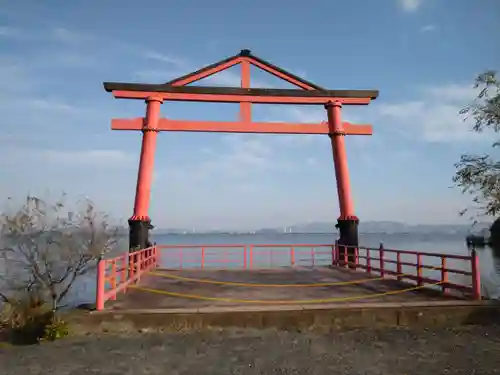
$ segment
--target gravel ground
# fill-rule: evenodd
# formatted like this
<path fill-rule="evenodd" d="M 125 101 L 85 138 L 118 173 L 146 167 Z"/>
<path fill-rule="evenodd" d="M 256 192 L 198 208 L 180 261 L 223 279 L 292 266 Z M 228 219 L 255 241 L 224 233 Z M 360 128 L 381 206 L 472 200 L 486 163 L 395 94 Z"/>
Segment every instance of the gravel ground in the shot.
<path fill-rule="evenodd" d="M 381 374 L 388 375 L 419 374 L 500 374 L 500 327 L 463 327 L 456 329 L 408 330 L 404 329 L 364 330 L 355 330 L 322 334 L 267 331 L 230 330 L 176 334 L 147 334 L 128 336 L 91 336 L 71 339 L 29 347 L 13 347 L 0 350 L 0 375 L 50 374 L 54 375 L 77 374 L 111 374 L 115 375 L 164 374 L 222 375 L 227 374 Z"/>

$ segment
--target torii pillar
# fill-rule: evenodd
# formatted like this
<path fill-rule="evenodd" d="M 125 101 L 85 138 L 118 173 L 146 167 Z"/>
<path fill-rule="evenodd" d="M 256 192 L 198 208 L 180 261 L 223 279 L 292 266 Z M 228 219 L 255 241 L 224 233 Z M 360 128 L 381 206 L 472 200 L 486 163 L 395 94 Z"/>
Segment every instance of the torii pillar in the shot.
<path fill-rule="evenodd" d="M 136 189 L 134 208 L 133 216 L 128 220 L 129 226 L 129 248 L 131 252 L 139 249 L 143 249 L 150 246 L 149 237 L 149 230 L 151 226 L 151 221 L 148 214 L 154 168 L 154 161 L 158 131 L 158 124 L 160 116 L 160 109 L 163 99 L 159 97 L 148 97 L 146 100 L 147 105 L 146 116 L 144 120 L 142 132 L 143 133 L 142 140 L 140 159 Z"/>
<path fill-rule="evenodd" d="M 331 142 L 336 178 L 340 213 L 336 226 L 339 230 L 340 237 L 338 241 L 339 245 L 346 245 L 348 256 L 348 261 L 352 264 L 356 263 L 355 252 L 359 244 L 358 235 L 358 229 L 359 219 L 354 213 L 354 206 L 352 196 L 345 144 L 345 137 L 346 133 L 341 118 L 341 110 L 342 104 L 337 101 L 332 102 L 328 102 L 325 106 L 328 115 L 329 135 Z"/>

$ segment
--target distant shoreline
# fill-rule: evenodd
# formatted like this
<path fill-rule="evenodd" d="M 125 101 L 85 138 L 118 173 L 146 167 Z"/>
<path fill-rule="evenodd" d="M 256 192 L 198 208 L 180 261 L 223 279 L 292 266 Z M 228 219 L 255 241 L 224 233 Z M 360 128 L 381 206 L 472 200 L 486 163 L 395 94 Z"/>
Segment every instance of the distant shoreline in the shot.
<path fill-rule="evenodd" d="M 171 232 L 156 232 L 154 231 L 150 234 L 159 236 L 163 235 L 190 236 L 213 235 L 240 236 L 253 235 L 321 235 L 338 235 L 338 231 L 332 232 L 294 232 L 290 233 L 280 232 L 189 232 L 185 233 Z M 433 235 L 437 234 L 456 235 L 464 235 L 467 233 L 461 231 L 451 232 L 443 231 L 435 230 L 437 231 L 421 232 L 397 232 L 399 231 L 391 232 L 360 232 L 359 235 L 417 235 Z"/>
<path fill-rule="evenodd" d="M 311 222 L 303 224 L 287 226 L 266 227 L 255 229 L 201 229 L 194 226 L 192 228 L 158 227 L 151 232 L 155 235 L 286 235 L 322 235 L 337 234 L 338 232 L 335 228 L 335 223 L 321 222 Z M 469 224 L 408 224 L 400 222 L 382 221 L 368 221 L 359 224 L 359 234 L 378 234 L 382 235 L 395 234 L 401 234 L 405 235 L 416 234 L 455 234 L 459 235 L 480 234 L 485 231 L 489 231 L 491 223 L 482 222 L 475 225 Z"/>

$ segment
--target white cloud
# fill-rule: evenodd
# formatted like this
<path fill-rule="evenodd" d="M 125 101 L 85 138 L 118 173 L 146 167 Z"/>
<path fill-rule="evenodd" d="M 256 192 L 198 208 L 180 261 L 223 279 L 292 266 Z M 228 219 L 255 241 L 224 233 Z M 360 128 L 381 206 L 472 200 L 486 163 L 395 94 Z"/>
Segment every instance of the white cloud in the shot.
<path fill-rule="evenodd" d="M 424 94 L 429 94 L 433 96 L 433 99 L 437 101 L 442 100 L 448 102 L 455 102 L 459 104 L 463 104 L 469 102 L 475 98 L 477 94 L 477 90 L 470 85 L 448 84 L 446 85 L 436 86 L 432 86 L 422 89 Z"/>
<path fill-rule="evenodd" d="M 239 87 L 241 84 L 241 76 L 231 71 L 226 70 L 221 72 L 220 72 L 206 78 L 196 83 L 196 84 L 205 83 L 213 85 L 227 86 L 232 87 Z"/>
<path fill-rule="evenodd" d="M 40 157 L 50 162 L 55 163 L 78 165 L 90 165 L 98 167 L 112 167 L 114 168 L 120 165 L 129 166 L 127 163 L 135 160 L 134 156 L 126 153 L 121 150 L 107 149 L 93 149 L 91 150 L 68 151 L 66 150 L 48 150 L 40 152 Z"/>
<path fill-rule="evenodd" d="M 28 42 L 47 43 L 51 49 L 50 53 L 37 54 L 29 59 L 22 61 L 23 66 L 51 68 L 70 67 L 87 67 L 110 60 L 110 55 L 132 55 L 133 57 L 176 66 L 179 74 L 186 74 L 188 62 L 182 58 L 168 54 L 165 54 L 117 39 L 60 26 L 50 26 L 26 28 L 20 28 L 8 25 L 0 26 L 0 39 L 2 38 Z M 0 57 L 0 59 L 4 59 L 6 55 Z"/>
<path fill-rule="evenodd" d="M 4 121 L 4 132 L 10 133 L 11 141 L 25 144 L 38 137 L 36 143 L 40 144 L 54 136 L 59 137 L 61 133 L 54 134 L 54 131 L 66 133 L 70 127 L 86 122 L 91 124 L 103 118 L 102 108 L 98 108 L 91 98 L 83 101 L 79 98 L 76 102 L 57 92 L 51 90 L 52 84 L 64 83 L 63 79 L 64 75 L 59 76 L 61 66 L 72 63 L 68 60 L 63 63 L 54 61 L 52 65 L 45 58 L 49 58 L 45 54 L 37 55 L 30 59 L 6 54 L 0 55 L 0 111 L 3 115 Z M 65 49 L 61 47 L 61 52 L 57 56 L 63 56 Z M 58 74 L 51 75 L 50 69 L 56 70 Z"/>
<path fill-rule="evenodd" d="M 165 82 L 183 75 L 186 74 L 186 71 L 175 68 L 173 69 L 166 68 L 164 69 L 150 69 L 137 71 L 133 73 L 134 79 L 149 82 Z"/>
<path fill-rule="evenodd" d="M 0 86 L 2 89 L 2 94 L 6 97 L 1 101 L 4 102 L 11 95 L 15 94 L 21 91 L 33 90 L 36 85 L 37 81 L 36 77 L 33 77 L 27 73 L 24 69 L 15 62 L 10 59 L 0 56 Z"/>
<path fill-rule="evenodd" d="M 470 120 L 465 121 L 463 116 L 458 113 L 462 108 L 473 100 L 477 92 L 468 85 L 448 84 L 417 89 L 418 99 L 394 103 L 380 104 L 376 106 L 377 113 L 383 118 L 390 120 L 399 131 L 411 136 L 417 132 L 424 140 L 431 142 L 448 142 L 479 139 L 485 139 L 483 134 L 472 133 Z"/>
<path fill-rule="evenodd" d="M 243 134 L 220 135 L 220 141 L 217 146 L 205 147 L 199 150 L 200 155 L 195 156 L 197 160 L 204 160 L 196 164 L 170 166 L 164 171 L 169 175 L 175 174 L 177 182 L 184 180 L 183 184 L 192 185 L 194 181 L 212 182 L 222 180 L 228 184 L 235 187 L 243 182 L 246 184 L 250 182 L 258 187 L 255 181 L 262 181 L 265 186 L 268 179 L 263 177 L 263 173 L 271 178 L 274 173 L 281 172 L 286 173 L 290 172 L 294 173 L 305 167 L 314 165 L 318 162 L 313 156 L 305 157 L 297 162 L 297 158 L 290 158 L 290 152 L 298 146 L 303 147 L 309 145 L 305 143 L 294 143 L 286 136 Z M 304 136 L 296 136 L 297 139 Z M 308 151 L 305 147 L 302 151 Z"/>
<path fill-rule="evenodd" d="M 55 41 L 60 42 L 72 44 L 76 45 L 83 42 L 90 41 L 94 40 L 94 37 L 87 34 L 82 33 L 73 31 L 63 27 L 56 27 L 51 29 L 47 35 L 47 38 L 51 39 Z"/>
<path fill-rule="evenodd" d="M 235 71 L 227 70 L 223 71 L 219 72 L 197 82 L 196 81 L 196 85 L 210 85 L 232 87 L 240 87 L 241 83 L 241 76 L 239 72 L 237 74 Z M 251 87 L 261 87 L 270 88 L 274 87 L 273 84 L 264 80 L 253 78 L 251 76 Z M 192 64 L 190 64 L 186 72 L 198 70 L 201 66 L 196 67 Z M 239 65 L 234 68 L 238 69 Z"/>
<path fill-rule="evenodd" d="M 171 58 L 167 57 L 163 60 L 160 58 L 161 54 L 156 60 L 165 62 L 171 64 L 178 65 L 174 68 L 150 69 L 137 71 L 133 74 L 139 79 L 158 81 L 164 81 L 173 79 L 199 69 L 202 67 L 200 66 L 196 66 L 185 59 L 177 58 Z M 241 83 L 241 75 L 235 72 L 228 70 L 224 70 L 196 82 L 195 85 L 204 86 L 240 87 Z M 270 88 L 274 87 L 272 83 L 259 79 L 251 78 L 251 87 L 263 87 Z"/>
<path fill-rule="evenodd" d="M 136 156 L 118 149 L 95 149 L 73 150 L 42 149 L 26 148 L 15 146 L 11 144 L 4 147 L 4 153 L 5 157 L 0 162 L 3 166 L 20 168 L 20 166 L 27 165 L 31 166 L 36 165 L 40 168 L 45 168 L 49 166 L 63 166 L 66 168 L 75 168 L 90 167 L 99 169 L 114 168 L 137 168 Z"/>
<path fill-rule="evenodd" d="M 25 35 L 22 30 L 13 27 L 7 26 L 0 26 L 0 37 L 12 39 L 20 39 L 24 37 Z"/>
<path fill-rule="evenodd" d="M 82 107 L 75 106 L 53 99 L 46 99 L 35 98 L 29 99 L 23 102 L 24 106 L 36 111 L 42 111 L 46 113 L 54 113 L 73 114 L 80 113 L 86 109 L 80 108 Z"/>
<path fill-rule="evenodd" d="M 437 29 L 436 25 L 430 24 L 423 26 L 420 29 L 421 32 L 424 33 L 433 32 L 437 30 Z"/>
<path fill-rule="evenodd" d="M 275 106 L 269 106 L 266 117 L 266 121 L 277 122 L 287 122 L 310 123 L 319 123 L 327 121 L 327 114 L 326 109 L 322 106 L 317 105 L 315 106 L 307 106 L 279 105 Z M 348 113 L 347 115 L 344 110 L 342 116 L 344 121 L 355 123 L 361 120 Z"/>
<path fill-rule="evenodd" d="M 70 104 L 58 98 L 50 97 L 42 98 L 41 95 L 30 92 L 28 87 L 24 90 L 20 87 L 14 87 L 13 90 L 7 90 L 0 94 L 0 112 L 2 112 L 6 123 L 4 127 L 4 131 L 11 131 L 17 135 L 17 139 L 21 142 L 33 135 L 42 138 L 56 131 L 67 131 L 68 127 L 75 123 L 83 123 L 82 119 L 93 121 L 97 118 L 100 118 L 102 114 L 95 108 Z M 24 113 L 20 117 L 19 113 Z"/>
<path fill-rule="evenodd" d="M 240 176 L 262 169 L 272 168 L 275 165 L 271 159 L 272 149 L 265 141 L 254 136 L 238 134 L 226 135 L 222 138 L 224 145 L 222 150 L 205 149 L 204 153 L 209 157 L 201 164 L 200 169 L 203 174 L 209 174 L 217 171 L 227 173 L 231 175 Z"/>
<path fill-rule="evenodd" d="M 46 67 L 50 68 L 56 66 L 66 68 L 88 68 L 97 66 L 101 62 L 93 56 L 88 54 L 84 54 L 76 52 L 71 51 L 61 51 L 42 57 L 36 61 L 36 65 L 39 67 Z"/>
<path fill-rule="evenodd" d="M 306 159 L 306 163 L 310 166 L 316 166 L 318 163 L 317 159 L 313 157 L 309 157 Z"/>
<path fill-rule="evenodd" d="M 403 11 L 408 12 L 413 12 L 417 11 L 422 4 L 422 0 L 397 0 L 399 6 Z"/>
<path fill-rule="evenodd" d="M 154 51 L 146 51 L 143 56 L 144 58 L 157 61 L 159 62 L 177 65 L 181 66 L 185 66 L 186 65 L 186 61 L 185 60 L 178 57 L 164 54 Z"/>
<path fill-rule="evenodd" d="M 0 37 L 15 39 L 20 39 L 63 43 L 69 46 L 76 46 L 80 48 L 82 43 L 91 41 L 95 44 L 91 46 L 93 51 L 105 51 L 116 50 L 123 54 L 125 53 L 162 64 L 169 64 L 167 68 L 160 68 L 154 67 L 133 73 L 137 79 L 166 81 L 196 70 L 201 67 L 185 58 L 170 54 L 161 53 L 153 50 L 148 50 L 143 47 L 104 37 L 100 37 L 87 33 L 76 31 L 63 27 L 46 28 L 41 30 L 32 30 L 15 28 L 10 26 L 0 26 Z M 52 66 L 51 67 L 63 65 L 69 67 L 87 67 L 95 64 L 98 60 L 88 53 L 83 53 L 67 50 L 45 56 L 39 56 L 35 62 L 31 60 L 32 64 Z M 240 74 L 229 70 L 225 70 L 198 82 L 200 84 L 204 84 L 239 87 L 241 82 Z M 276 86 L 266 80 L 259 79 L 254 77 L 251 81 L 252 87 L 273 87 Z"/>
<path fill-rule="evenodd" d="M 276 118 L 280 121 L 290 121 L 302 123 L 317 123 L 322 122 L 327 120 L 326 111 L 325 109 L 319 106 L 310 107 L 308 106 L 281 106 L 279 113 L 276 113 Z"/>
<path fill-rule="evenodd" d="M 85 42 L 95 40 L 93 36 L 86 34 L 73 31 L 63 27 L 45 28 L 37 30 L 25 28 L 19 28 L 11 26 L 0 26 L 0 38 L 29 41 L 41 41 L 65 43 L 75 45 Z"/>
<path fill-rule="evenodd" d="M 382 104 L 377 107 L 378 112 L 383 116 L 386 116 L 396 118 L 402 118 L 414 116 L 416 114 L 420 113 L 424 106 L 424 102 L 420 101 L 405 101 L 407 102 L 402 102 L 395 104 Z"/>

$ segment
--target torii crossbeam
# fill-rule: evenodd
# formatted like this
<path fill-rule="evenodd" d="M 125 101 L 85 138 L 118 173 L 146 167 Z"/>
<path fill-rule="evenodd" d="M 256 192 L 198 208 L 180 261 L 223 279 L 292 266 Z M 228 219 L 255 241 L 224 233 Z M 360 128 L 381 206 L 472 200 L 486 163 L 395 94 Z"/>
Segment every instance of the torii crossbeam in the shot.
<path fill-rule="evenodd" d="M 341 121 L 341 105 L 367 105 L 378 96 L 378 90 L 327 90 L 280 68 L 254 55 L 248 50 L 243 50 L 238 54 L 163 84 L 148 84 L 105 82 L 104 87 L 107 92 L 111 92 L 115 98 L 145 100 L 147 104 L 146 118 L 124 119 L 112 119 L 112 130 L 133 130 L 142 131 L 143 137 L 133 217 L 129 218 L 130 234 L 130 249 L 145 248 L 149 243 L 149 230 L 151 223 L 148 214 L 157 132 L 164 131 L 295 134 L 326 134 L 331 138 L 340 210 L 337 226 L 340 232 L 339 244 L 354 246 L 358 246 L 358 219 L 355 215 L 351 193 L 344 139 L 345 135 L 372 135 L 372 125 L 357 125 Z M 239 121 L 218 122 L 208 121 L 173 120 L 160 117 L 160 106 L 165 101 L 186 101 L 240 103 Z M 251 103 L 271 104 L 324 105 L 327 113 L 327 121 L 319 123 L 289 123 L 251 122 Z M 227 69 L 238 64 L 241 66 L 241 87 L 204 87 L 187 85 Z M 250 65 L 255 66 L 298 87 L 300 89 L 282 89 L 250 88 Z"/>

